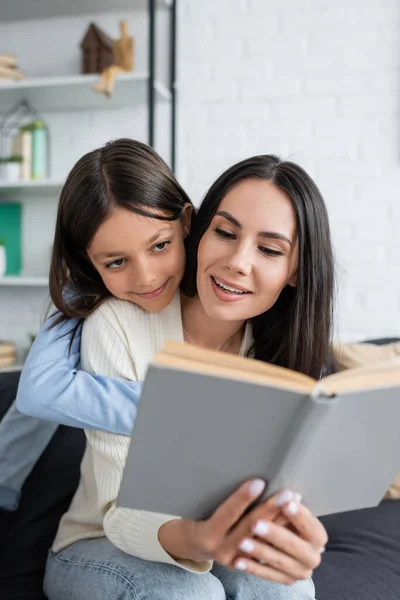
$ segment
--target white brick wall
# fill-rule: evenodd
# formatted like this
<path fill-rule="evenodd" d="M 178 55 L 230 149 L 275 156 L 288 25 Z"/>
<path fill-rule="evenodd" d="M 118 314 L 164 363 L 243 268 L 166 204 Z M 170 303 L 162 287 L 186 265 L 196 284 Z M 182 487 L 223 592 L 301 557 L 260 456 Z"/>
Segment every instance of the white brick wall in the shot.
<path fill-rule="evenodd" d="M 400 29 L 400 3 L 394 0 L 339 0 L 332 2 L 321 0 L 288 1 L 274 0 L 181 0 L 179 57 L 180 99 L 179 171 L 182 182 L 195 200 L 199 201 L 214 178 L 233 162 L 257 153 L 276 153 L 300 163 L 314 176 L 328 204 L 338 264 L 339 289 L 336 334 L 346 340 L 385 335 L 400 335 L 400 256 L 397 231 L 400 227 Z"/>

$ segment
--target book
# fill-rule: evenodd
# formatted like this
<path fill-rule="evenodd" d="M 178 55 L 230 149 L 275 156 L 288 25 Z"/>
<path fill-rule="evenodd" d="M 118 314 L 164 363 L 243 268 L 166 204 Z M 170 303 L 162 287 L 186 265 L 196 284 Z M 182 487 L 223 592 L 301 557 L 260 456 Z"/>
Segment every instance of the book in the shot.
<path fill-rule="evenodd" d="M 3 367 L 9 366 L 15 363 L 16 359 L 16 349 L 13 343 L 6 342 L 0 341 L 0 368 Z"/>
<path fill-rule="evenodd" d="M 169 341 L 148 368 L 117 502 L 118 506 L 145 510 L 196 519 L 206 518 L 243 482 L 256 476 L 267 481 L 266 492 L 260 501 L 284 487 L 302 494 L 304 503 L 318 516 L 374 506 L 378 504 L 400 469 L 400 363 L 384 363 L 372 368 L 358 368 L 326 376 L 318 381 L 296 372 L 259 361 Z"/>
<path fill-rule="evenodd" d="M 32 162 L 32 132 L 23 127 L 13 139 L 12 146 L 12 154 L 17 155 L 22 157 L 21 170 L 21 180 L 26 181 L 31 180 Z"/>
<path fill-rule="evenodd" d="M 6 259 L 6 268 L 5 275 L 19 275 L 22 267 L 22 250 L 21 231 L 22 209 L 21 204 L 12 202 L 0 202 L 0 239 L 5 247 Z"/>

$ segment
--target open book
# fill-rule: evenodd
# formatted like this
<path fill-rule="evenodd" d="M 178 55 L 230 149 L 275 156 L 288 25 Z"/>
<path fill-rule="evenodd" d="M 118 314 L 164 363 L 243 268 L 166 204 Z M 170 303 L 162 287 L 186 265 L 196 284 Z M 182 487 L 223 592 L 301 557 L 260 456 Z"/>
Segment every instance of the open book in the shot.
<path fill-rule="evenodd" d="M 374 368 L 358 368 L 328 376 L 318 381 L 293 371 L 254 360 L 208 350 L 186 344 L 168 342 L 148 368 L 117 505 L 197 519 L 206 518 L 232 492 L 247 479 L 258 476 L 268 482 L 265 497 L 284 487 L 302 493 L 306 505 L 318 516 L 377 505 L 400 469 L 400 363 L 382 364 Z"/>

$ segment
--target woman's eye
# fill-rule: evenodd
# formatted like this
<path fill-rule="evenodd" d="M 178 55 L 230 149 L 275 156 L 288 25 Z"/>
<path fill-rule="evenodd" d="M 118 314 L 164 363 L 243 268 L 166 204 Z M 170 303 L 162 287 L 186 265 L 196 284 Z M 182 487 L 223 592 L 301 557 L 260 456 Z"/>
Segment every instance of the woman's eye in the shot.
<path fill-rule="evenodd" d="M 229 232 L 219 228 L 216 228 L 215 231 L 218 237 L 225 239 L 233 239 L 235 238 L 235 234 Z"/>
<path fill-rule="evenodd" d="M 154 245 L 152 249 L 156 252 L 161 252 L 167 248 L 170 243 L 170 241 L 162 241 L 164 242 L 160 242 L 155 245 Z"/>
<path fill-rule="evenodd" d="M 115 269 L 121 266 L 126 262 L 125 259 L 121 258 L 122 259 L 117 259 L 111 262 L 106 264 L 106 268 L 109 269 Z"/>
<path fill-rule="evenodd" d="M 279 251 L 280 250 L 275 250 L 265 247 L 260 246 L 259 248 L 260 250 L 264 255 L 276 257 L 274 256 L 283 256 L 283 252 Z"/>

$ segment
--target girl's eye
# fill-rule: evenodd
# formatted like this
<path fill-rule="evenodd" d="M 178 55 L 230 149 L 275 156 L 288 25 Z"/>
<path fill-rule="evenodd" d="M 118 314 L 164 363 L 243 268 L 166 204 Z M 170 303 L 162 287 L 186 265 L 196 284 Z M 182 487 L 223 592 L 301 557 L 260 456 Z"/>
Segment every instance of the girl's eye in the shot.
<path fill-rule="evenodd" d="M 160 242 L 153 246 L 152 250 L 153 250 L 156 252 L 161 252 L 165 250 L 171 242 L 169 241 L 162 241 L 164 242 Z"/>
<path fill-rule="evenodd" d="M 117 259 L 111 262 L 106 264 L 106 268 L 109 269 L 116 269 L 120 267 L 126 262 L 124 258 L 119 258 L 121 259 Z"/>
<path fill-rule="evenodd" d="M 235 234 L 229 232 L 219 228 L 216 228 L 215 231 L 218 237 L 225 239 L 235 239 Z"/>
<path fill-rule="evenodd" d="M 283 256 L 283 252 L 276 250 L 271 249 L 266 247 L 259 246 L 260 251 L 265 255 L 274 257 L 277 256 Z"/>

